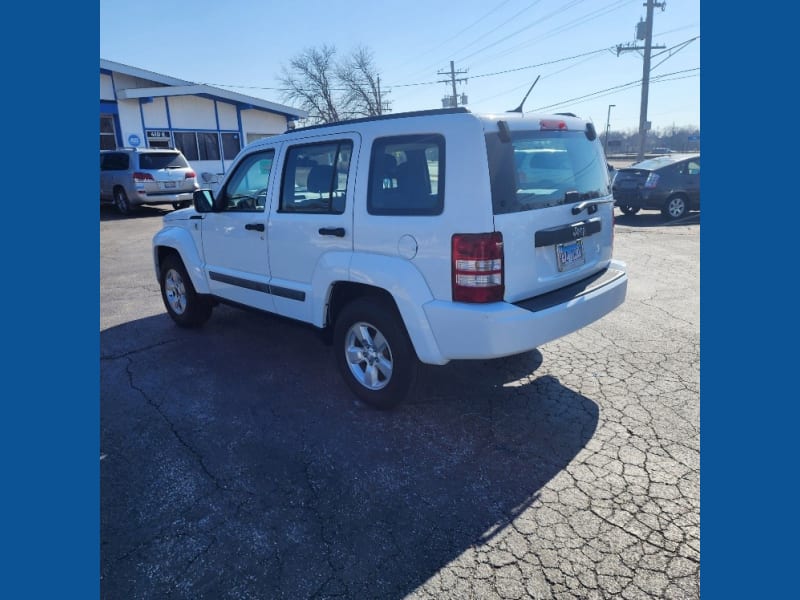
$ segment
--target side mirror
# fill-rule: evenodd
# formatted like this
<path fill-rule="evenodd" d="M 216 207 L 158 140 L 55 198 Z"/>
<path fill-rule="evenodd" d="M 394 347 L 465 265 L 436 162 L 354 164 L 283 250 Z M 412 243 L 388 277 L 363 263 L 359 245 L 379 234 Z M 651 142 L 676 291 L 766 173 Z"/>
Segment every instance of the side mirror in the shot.
<path fill-rule="evenodd" d="M 203 213 L 212 212 L 214 209 L 214 201 L 215 199 L 212 190 L 208 189 L 198 189 L 193 194 L 193 202 L 195 210 L 199 213 Z"/>

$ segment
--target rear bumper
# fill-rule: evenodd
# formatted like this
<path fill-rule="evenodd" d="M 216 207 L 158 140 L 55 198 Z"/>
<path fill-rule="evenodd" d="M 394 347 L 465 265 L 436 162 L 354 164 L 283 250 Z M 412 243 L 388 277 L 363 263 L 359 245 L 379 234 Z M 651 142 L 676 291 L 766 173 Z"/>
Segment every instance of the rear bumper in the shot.
<path fill-rule="evenodd" d="M 535 349 L 543 344 L 579 330 L 604 316 L 622 304 L 626 295 L 628 278 L 625 263 L 613 260 L 606 270 L 570 286 L 535 298 L 514 304 L 502 302 L 484 305 L 434 301 L 424 305 L 426 315 L 444 361 L 459 359 L 488 359 L 514 355 Z"/>
<path fill-rule="evenodd" d="M 193 191 L 176 192 L 176 193 L 153 192 L 149 193 L 141 190 L 137 190 L 129 199 L 132 204 L 146 204 L 150 205 L 163 204 L 171 204 L 177 202 L 193 202 Z"/>
<path fill-rule="evenodd" d="M 614 194 L 614 202 L 615 206 L 629 206 L 633 208 L 654 209 L 660 209 L 664 203 L 665 199 L 660 194 L 656 195 L 652 194 L 648 191 L 642 191 L 634 190 L 621 192 L 617 190 Z"/>

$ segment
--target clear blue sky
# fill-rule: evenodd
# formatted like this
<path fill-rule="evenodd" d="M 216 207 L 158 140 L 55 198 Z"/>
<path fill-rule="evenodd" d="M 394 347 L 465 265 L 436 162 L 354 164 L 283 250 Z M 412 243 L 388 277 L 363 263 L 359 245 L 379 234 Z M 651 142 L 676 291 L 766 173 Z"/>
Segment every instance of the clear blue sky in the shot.
<path fill-rule="evenodd" d="M 615 53 L 616 45 L 635 42 L 635 24 L 646 15 L 642 0 L 415 0 L 394 3 L 375 0 L 272 2 L 261 0 L 138 0 L 131 2 L 100 0 L 100 57 L 174 77 L 215 86 L 285 104 L 277 78 L 283 65 L 304 48 L 329 44 L 345 55 L 359 44 L 371 49 L 394 112 L 441 107 L 441 98 L 451 93 L 451 85 L 437 82 L 452 59 L 457 70 L 466 70 L 467 82 L 456 89 L 468 95 L 468 107 L 475 112 L 501 112 L 516 107 L 537 76 L 541 76 L 524 107 L 525 111 L 572 112 L 592 120 L 604 131 L 610 103 L 612 130 L 638 130 L 641 88 L 636 82 L 642 78 L 641 52 Z M 664 11 L 655 9 L 653 43 L 673 50 L 671 56 L 653 51 L 648 117 L 654 128 L 700 126 L 700 0 L 669 0 Z M 680 49 L 681 43 L 698 38 Z"/>

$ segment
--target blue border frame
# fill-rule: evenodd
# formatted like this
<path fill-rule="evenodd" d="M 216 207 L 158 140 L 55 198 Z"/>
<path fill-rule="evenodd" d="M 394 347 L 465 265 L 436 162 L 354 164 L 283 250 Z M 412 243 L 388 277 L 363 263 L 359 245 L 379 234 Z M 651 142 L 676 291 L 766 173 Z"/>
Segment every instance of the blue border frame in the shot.
<path fill-rule="evenodd" d="M 98 76 L 96 68 L 99 22 L 97 6 L 65 3 L 12 3 L 4 8 L 7 23 L 30 24 L 39 50 L 34 59 L 20 60 L 19 41 L 9 35 L 4 41 L 6 79 L 25 91 L 24 98 L 6 106 L 6 134 L 13 143 L 14 155 L 30 158 L 14 162 L 4 192 L 12 202 L 0 244 L 9 288 L 4 297 L 6 356 L 3 362 L 3 417 L 0 421 L 0 452 L 3 457 L 3 598 L 100 598 L 99 323 L 99 205 L 88 201 L 99 181 Z M 49 180 L 69 182 L 57 198 L 47 202 L 41 166 L 48 147 L 62 148 L 68 139 L 70 160 L 46 162 Z M 33 207 L 37 194 L 30 183 L 39 184 L 39 196 L 52 221 L 44 234 L 31 237 L 31 224 L 40 220 L 44 213 L 22 215 L 17 209 Z M 50 290 L 43 294 L 27 294 L 23 302 L 15 290 Z"/>

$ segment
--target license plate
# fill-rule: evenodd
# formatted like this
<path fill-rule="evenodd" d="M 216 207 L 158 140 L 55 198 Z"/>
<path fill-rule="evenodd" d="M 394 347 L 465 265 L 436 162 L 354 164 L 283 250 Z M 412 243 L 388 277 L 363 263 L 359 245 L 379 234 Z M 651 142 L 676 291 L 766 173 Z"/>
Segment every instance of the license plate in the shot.
<path fill-rule="evenodd" d="M 557 244 L 556 249 L 557 262 L 559 271 L 563 271 L 578 267 L 585 263 L 585 258 L 583 250 L 582 240 L 579 239 L 569 243 Z"/>
<path fill-rule="evenodd" d="M 176 182 L 172 181 L 167 181 L 169 182 L 164 182 L 164 188 L 176 188 Z"/>

